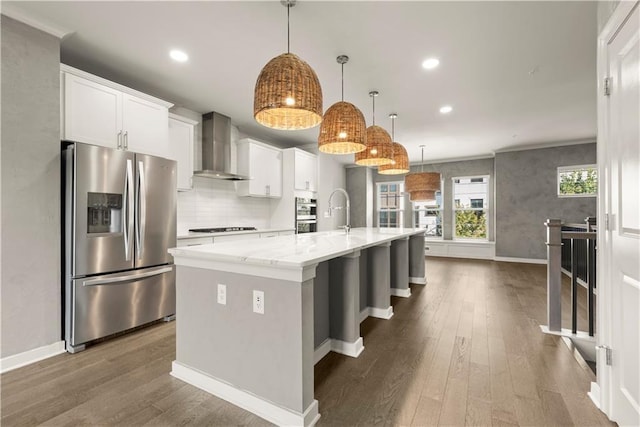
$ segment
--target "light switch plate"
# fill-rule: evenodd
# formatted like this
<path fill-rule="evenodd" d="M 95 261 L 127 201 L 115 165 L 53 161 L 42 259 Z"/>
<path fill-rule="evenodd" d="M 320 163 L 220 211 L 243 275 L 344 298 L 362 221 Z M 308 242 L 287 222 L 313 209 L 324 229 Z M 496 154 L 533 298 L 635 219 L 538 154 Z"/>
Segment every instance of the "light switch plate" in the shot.
<path fill-rule="evenodd" d="M 226 285 L 222 284 L 218 284 L 217 287 L 217 301 L 219 304 L 226 305 Z"/>

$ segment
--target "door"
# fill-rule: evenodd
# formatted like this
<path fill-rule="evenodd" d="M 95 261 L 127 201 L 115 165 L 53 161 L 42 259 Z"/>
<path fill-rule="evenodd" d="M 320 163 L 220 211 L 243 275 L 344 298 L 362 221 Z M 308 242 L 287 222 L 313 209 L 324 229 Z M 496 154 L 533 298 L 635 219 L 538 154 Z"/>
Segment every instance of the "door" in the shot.
<path fill-rule="evenodd" d="M 124 149 L 137 152 L 165 157 L 170 157 L 168 130 L 168 108 L 129 94 L 122 93 L 122 115 L 123 143 Z"/>
<path fill-rule="evenodd" d="M 300 190 L 317 191 L 317 158 L 315 155 L 297 150 L 295 150 L 295 189 Z"/>
<path fill-rule="evenodd" d="M 134 154 L 123 151 L 84 144 L 72 144 L 67 150 L 67 184 L 66 211 L 68 216 L 70 235 L 66 246 L 71 260 L 70 272 L 73 277 L 124 270 L 133 268 L 133 236 Z"/>
<path fill-rule="evenodd" d="M 93 144 L 117 149 L 122 136 L 121 131 L 122 116 L 120 107 L 122 95 L 119 91 L 68 73 L 64 73 L 64 130 L 63 139 Z"/>
<path fill-rule="evenodd" d="M 194 138 L 194 128 L 197 122 L 193 121 L 170 114 L 169 123 L 169 142 L 171 154 L 170 158 L 177 161 L 177 190 L 189 190 L 192 188 L 193 162 Z"/>
<path fill-rule="evenodd" d="M 172 262 L 172 258 L 167 250 L 176 246 L 176 172 L 176 161 L 142 154 L 136 154 L 135 159 L 136 170 L 135 175 L 136 188 L 135 207 L 135 267 L 148 267 Z"/>
<path fill-rule="evenodd" d="M 610 185 L 608 189 L 609 225 L 603 249 L 608 252 L 610 263 L 607 282 L 611 285 L 610 323 L 612 356 L 610 376 L 611 380 L 611 405 L 610 418 L 622 425 L 640 425 L 640 262 L 640 190 L 638 185 L 640 177 L 640 9 L 637 4 L 621 28 L 607 45 L 608 75 L 611 79 L 609 101 L 607 105 L 608 121 L 606 144 Z"/>
<path fill-rule="evenodd" d="M 72 309 L 67 311 L 65 338 L 67 342 L 67 349 L 72 352 L 77 347 L 84 343 L 144 324 L 175 313 L 175 270 L 173 265 L 152 268 L 72 280 L 66 296 L 70 299 L 66 302 Z"/>

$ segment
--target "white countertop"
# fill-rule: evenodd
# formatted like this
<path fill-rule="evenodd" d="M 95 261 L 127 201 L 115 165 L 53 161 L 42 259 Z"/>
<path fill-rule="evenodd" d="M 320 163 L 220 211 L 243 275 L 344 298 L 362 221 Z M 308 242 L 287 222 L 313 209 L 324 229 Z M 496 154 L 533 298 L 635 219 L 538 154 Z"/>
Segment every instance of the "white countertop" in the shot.
<path fill-rule="evenodd" d="M 358 250 L 392 241 L 404 237 L 424 233 L 425 229 L 401 228 L 354 228 L 348 235 L 342 230 L 273 237 L 268 239 L 251 240 L 250 246 L 246 241 L 235 241 L 169 249 L 169 252 L 174 256 L 175 264 L 196 266 L 192 261 L 197 259 L 199 267 L 206 268 L 208 260 L 218 268 L 225 263 L 245 266 L 249 268 L 253 266 L 267 266 L 285 269 L 290 268 L 298 269 L 351 253 Z"/>
<path fill-rule="evenodd" d="M 178 240 L 185 239 L 207 237 L 223 236 L 232 235 L 248 234 L 263 233 L 276 232 L 291 231 L 295 231 L 295 228 L 291 227 L 292 228 L 275 228 L 267 229 L 249 230 L 237 231 L 217 232 L 213 233 L 203 232 L 188 232 L 185 234 L 179 234 L 177 237 Z"/>

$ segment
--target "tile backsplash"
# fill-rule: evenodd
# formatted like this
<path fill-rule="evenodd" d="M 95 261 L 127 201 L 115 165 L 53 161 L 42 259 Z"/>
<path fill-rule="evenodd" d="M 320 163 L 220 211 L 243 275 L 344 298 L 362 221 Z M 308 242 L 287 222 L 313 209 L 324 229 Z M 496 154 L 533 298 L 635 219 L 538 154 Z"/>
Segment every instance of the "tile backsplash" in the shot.
<path fill-rule="evenodd" d="M 184 192 L 178 192 L 177 205 L 177 229 L 178 235 L 186 234 L 189 228 L 218 227 L 229 226 L 253 226 L 259 229 L 270 228 L 270 202 L 268 198 L 240 197 L 236 195 L 235 185 L 233 181 L 220 180 L 197 177 L 193 177 L 193 190 Z"/>

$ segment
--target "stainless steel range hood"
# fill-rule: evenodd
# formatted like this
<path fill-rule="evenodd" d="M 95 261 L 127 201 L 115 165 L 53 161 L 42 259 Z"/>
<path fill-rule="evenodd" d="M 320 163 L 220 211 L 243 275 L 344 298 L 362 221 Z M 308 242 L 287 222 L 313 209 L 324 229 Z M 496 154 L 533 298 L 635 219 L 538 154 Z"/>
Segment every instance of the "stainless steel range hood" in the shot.
<path fill-rule="evenodd" d="M 231 171 L 231 118 L 218 113 L 210 112 L 202 116 L 202 170 L 193 172 L 195 176 L 226 180 L 246 180 L 250 179 L 249 177 L 238 175 Z"/>

